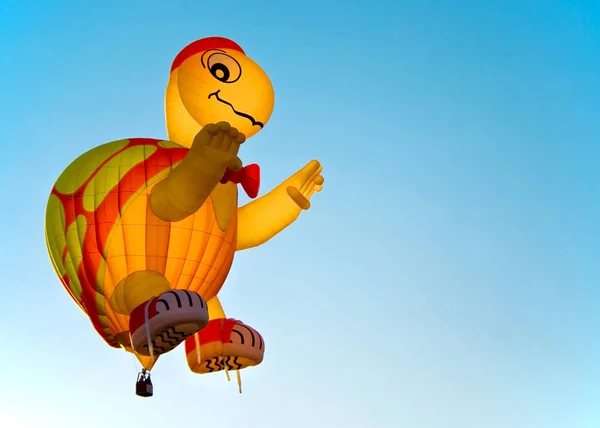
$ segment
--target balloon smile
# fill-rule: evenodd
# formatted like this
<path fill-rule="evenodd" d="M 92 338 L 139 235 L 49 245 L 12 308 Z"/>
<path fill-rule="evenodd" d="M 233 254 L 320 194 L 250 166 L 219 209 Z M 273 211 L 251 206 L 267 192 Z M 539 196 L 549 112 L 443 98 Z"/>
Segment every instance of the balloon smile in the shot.
<path fill-rule="evenodd" d="M 255 125 L 256 125 L 263 129 L 264 125 L 263 122 L 257 121 L 250 115 L 249 114 L 237 111 L 231 103 L 219 97 L 219 94 L 220 90 L 217 90 L 217 91 L 208 95 L 208 99 L 209 99 L 214 96 L 216 99 L 218 101 L 229 106 L 236 115 L 243 117 L 250 120 L 254 126 Z"/>

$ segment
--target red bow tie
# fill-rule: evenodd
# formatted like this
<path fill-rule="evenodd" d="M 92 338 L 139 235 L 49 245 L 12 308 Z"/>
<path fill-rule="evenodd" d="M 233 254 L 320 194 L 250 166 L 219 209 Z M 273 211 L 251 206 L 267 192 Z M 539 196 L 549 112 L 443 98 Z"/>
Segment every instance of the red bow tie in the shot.
<path fill-rule="evenodd" d="M 260 185 L 260 167 L 256 164 L 250 164 L 237 171 L 232 171 L 227 169 L 223 177 L 220 182 L 224 184 L 228 182 L 232 182 L 236 184 L 241 184 L 243 189 L 250 198 L 256 198 L 258 194 Z"/>

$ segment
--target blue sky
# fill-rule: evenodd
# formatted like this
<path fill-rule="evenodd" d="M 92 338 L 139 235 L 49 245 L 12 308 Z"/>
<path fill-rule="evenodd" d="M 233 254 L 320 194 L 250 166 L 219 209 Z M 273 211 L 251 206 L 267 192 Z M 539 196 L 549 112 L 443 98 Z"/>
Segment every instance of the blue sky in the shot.
<path fill-rule="evenodd" d="M 3 167 L 0 171 L 0 237 L 2 320 L 0 324 L 0 419 L 13 428 L 172 426 L 363 428 L 597 428 L 600 423 L 600 261 L 600 168 L 600 3 L 590 0 L 465 0 L 249 2 L 162 1 L 46 2 L 4 0 L 0 8 L 0 67 Z M 43 239 L 43 215 L 49 191 L 62 169 L 82 152 L 107 141 L 129 137 L 165 137 L 163 98 L 171 60 L 186 43 L 210 35 L 222 35 L 236 40 L 270 74 L 276 90 L 276 109 L 266 129 L 243 146 L 243 159 L 261 164 L 265 192 L 315 157 L 324 163 L 325 187 L 295 225 L 264 246 L 238 255 L 221 297 L 227 313 L 257 328 L 266 338 L 267 353 L 262 366 L 242 372 L 245 391 L 241 397 L 223 375 L 199 376 L 189 372 L 180 348 L 160 360 L 153 372 L 156 395 L 149 401 L 134 396 L 133 385 L 138 368 L 132 356 L 106 346 L 60 286 L 49 261 Z"/>

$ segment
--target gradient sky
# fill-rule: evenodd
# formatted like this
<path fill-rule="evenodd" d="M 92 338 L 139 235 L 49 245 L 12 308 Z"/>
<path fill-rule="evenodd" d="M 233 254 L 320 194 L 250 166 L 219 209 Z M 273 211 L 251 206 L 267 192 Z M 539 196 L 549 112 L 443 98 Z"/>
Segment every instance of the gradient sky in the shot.
<path fill-rule="evenodd" d="M 595 0 L 530 0 L 248 1 L 2 1 L 0 7 L 1 136 L 4 168 L 0 169 L 0 253 L 2 314 L 0 326 L 0 425 L 10 428 L 183 427 L 262 428 L 597 428 L 600 424 L 600 207 L 598 189 L 600 181 L 600 4 Z M 261 163 L 265 192 L 315 157 L 324 164 L 325 188 L 295 225 L 262 247 L 238 255 L 221 297 L 228 314 L 257 328 L 266 338 L 267 351 L 263 365 L 243 371 L 244 395 L 221 373 L 202 377 L 188 371 L 182 348 L 163 357 L 152 372 L 156 395 L 150 400 L 134 396 L 134 381 L 139 368 L 132 355 L 107 347 L 62 288 L 47 257 L 43 234 L 44 209 L 51 187 L 62 170 L 79 154 L 107 141 L 130 137 L 166 138 L 162 101 L 172 59 L 185 44 L 210 34 L 234 38 L 270 74 L 276 90 L 276 109 L 267 128 L 242 147 L 243 160 Z"/>

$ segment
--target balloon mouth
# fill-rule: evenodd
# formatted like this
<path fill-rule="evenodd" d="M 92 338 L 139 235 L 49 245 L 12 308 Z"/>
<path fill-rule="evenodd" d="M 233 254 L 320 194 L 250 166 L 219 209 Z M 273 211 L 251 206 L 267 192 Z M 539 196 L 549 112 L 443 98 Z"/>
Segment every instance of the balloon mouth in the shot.
<path fill-rule="evenodd" d="M 233 105 L 229 102 L 223 99 L 219 95 L 220 89 L 208 95 L 208 99 L 211 99 L 213 96 L 219 102 L 229 106 L 234 113 L 239 116 L 247 119 L 251 121 L 253 126 L 258 126 L 262 129 L 264 127 L 264 123 L 255 120 L 254 117 L 249 114 L 243 112 L 237 111 Z"/>

